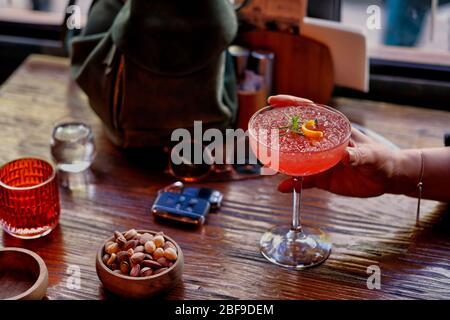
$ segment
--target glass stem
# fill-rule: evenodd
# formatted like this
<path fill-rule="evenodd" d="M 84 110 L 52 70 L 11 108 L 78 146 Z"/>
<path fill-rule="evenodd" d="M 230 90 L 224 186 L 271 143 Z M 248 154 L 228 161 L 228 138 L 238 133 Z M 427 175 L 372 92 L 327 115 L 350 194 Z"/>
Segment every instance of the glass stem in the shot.
<path fill-rule="evenodd" d="M 300 217 L 301 197 L 302 187 L 303 177 L 293 177 L 293 213 L 292 226 L 291 230 L 297 232 L 302 232 Z"/>

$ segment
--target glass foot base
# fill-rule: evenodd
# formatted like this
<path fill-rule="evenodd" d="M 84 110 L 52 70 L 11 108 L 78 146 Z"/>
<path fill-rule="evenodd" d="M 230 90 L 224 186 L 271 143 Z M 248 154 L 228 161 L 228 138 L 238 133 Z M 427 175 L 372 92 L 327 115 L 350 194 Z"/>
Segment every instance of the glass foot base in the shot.
<path fill-rule="evenodd" d="M 3 225 L 3 230 L 9 234 L 10 235 L 17 238 L 24 239 L 35 239 L 46 236 L 47 235 L 58 225 L 58 221 L 52 225 L 47 226 L 43 227 L 27 229 L 23 229 L 11 228 L 7 226 Z"/>
<path fill-rule="evenodd" d="M 323 262 L 329 257 L 332 246 L 329 242 L 317 236 L 305 235 L 303 232 L 293 231 L 289 228 L 283 227 L 277 227 L 264 234 L 260 241 L 261 251 L 262 255 L 272 263 L 288 268 L 299 270 L 306 268 L 315 266 Z"/>

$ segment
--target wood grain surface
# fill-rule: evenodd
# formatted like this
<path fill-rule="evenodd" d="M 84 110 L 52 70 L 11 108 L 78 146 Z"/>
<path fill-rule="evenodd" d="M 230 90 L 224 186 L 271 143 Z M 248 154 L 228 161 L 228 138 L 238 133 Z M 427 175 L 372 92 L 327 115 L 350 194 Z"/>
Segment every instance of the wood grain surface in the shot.
<path fill-rule="evenodd" d="M 222 210 L 208 217 L 207 224 L 198 229 L 187 229 L 155 221 L 150 214 L 150 208 L 158 189 L 172 182 L 172 178 L 163 173 L 151 154 L 123 152 L 112 146 L 103 132 L 98 120 L 88 106 L 86 98 L 69 79 L 69 62 L 64 59 L 32 55 L 0 89 L 0 164 L 24 155 L 49 158 L 49 141 L 53 122 L 70 115 L 81 118 L 93 125 L 98 154 L 90 172 L 83 176 L 70 177 L 71 190 L 61 187 L 62 214 L 59 226 L 48 236 L 35 240 L 19 240 L 2 232 L 0 242 L 4 247 L 15 246 L 33 250 L 45 260 L 49 271 L 48 299 L 98 299 L 114 298 L 103 289 L 95 272 L 95 256 L 99 246 L 112 231 L 132 228 L 162 230 L 180 244 L 185 256 L 184 281 L 165 297 L 169 299 L 445 299 L 450 299 L 450 220 L 447 205 L 423 200 L 421 226 L 415 226 L 416 200 L 407 197 L 388 195 L 367 199 L 348 198 L 313 189 L 304 192 L 302 220 L 307 231 L 320 228 L 327 233 L 334 246 L 330 258 L 321 266 L 303 271 L 287 270 L 268 263 L 258 252 L 258 242 L 263 232 L 276 224 L 290 224 L 291 197 L 275 192 L 276 183 L 283 177 L 278 176 L 227 182 L 204 182 L 206 186 L 217 188 L 225 194 Z M 350 118 L 386 136 L 403 148 L 442 146 L 442 133 L 450 128 L 450 113 L 365 101 L 338 98 L 333 102 Z M 381 267 L 381 290 L 369 290 L 366 285 L 367 269 L 371 264 Z M 78 267 L 81 275 L 81 288 L 72 285 L 72 278 Z"/>

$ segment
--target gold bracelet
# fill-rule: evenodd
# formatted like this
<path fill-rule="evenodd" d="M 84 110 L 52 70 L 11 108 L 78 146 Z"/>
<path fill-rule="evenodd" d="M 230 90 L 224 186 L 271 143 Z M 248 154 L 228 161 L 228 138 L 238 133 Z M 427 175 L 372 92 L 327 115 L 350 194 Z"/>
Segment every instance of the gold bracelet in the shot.
<path fill-rule="evenodd" d="M 421 162 L 421 169 L 419 181 L 417 185 L 418 191 L 418 200 L 416 216 L 416 222 L 417 226 L 419 224 L 420 214 L 420 207 L 422 195 L 423 185 L 424 165 L 424 155 L 422 150 L 420 150 Z"/>

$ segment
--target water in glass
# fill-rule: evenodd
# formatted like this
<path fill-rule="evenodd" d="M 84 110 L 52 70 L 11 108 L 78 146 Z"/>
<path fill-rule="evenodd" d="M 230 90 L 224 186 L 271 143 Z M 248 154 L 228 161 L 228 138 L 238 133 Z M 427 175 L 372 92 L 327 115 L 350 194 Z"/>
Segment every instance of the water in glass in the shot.
<path fill-rule="evenodd" d="M 91 127 L 81 122 L 67 122 L 56 125 L 53 131 L 51 143 L 51 151 L 52 157 L 59 170 L 76 173 L 81 172 L 89 168 L 93 161 L 95 156 L 95 146 Z"/>

